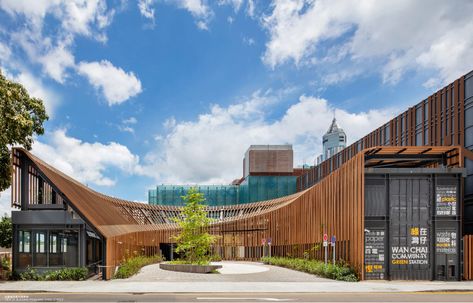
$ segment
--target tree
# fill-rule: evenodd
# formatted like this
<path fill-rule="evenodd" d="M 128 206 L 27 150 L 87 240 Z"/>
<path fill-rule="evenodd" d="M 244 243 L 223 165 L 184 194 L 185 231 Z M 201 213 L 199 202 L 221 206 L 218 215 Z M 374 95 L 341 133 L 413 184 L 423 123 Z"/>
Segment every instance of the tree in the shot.
<path fill-rule="evenodd" d="M 210 263 L 210 251 L 211 245 L 215 242 L 217 237 L 208 233 L 207 231 L 211 221 L 207 216 L 204 203 L 205 199 L 202 193 L 198 192 L 196 188 L 190 188 L 186 196 L 183 196 L 185 203 L 182 214 L 184 218 L 176 219 L 182 231 L 176 236 L 171 237 L 177 242 L 176 252 L 184 255 L 183 260 L 187 263 L 204 265 Z"/>
<path fill-rule="evenodd" d="M 12 244 L 12 240 L 13 232 L 11 217 L 3 216 L 0 222 L 0 247 L 10 248 Z"/>
<path fill-rule="evenodd" d="M 0 70 L 0 191 L 7 189 L 11 183 L 11 160 L 9 147 L 18 145 L 30 150 L 33 142 L 33 135 L 40 135 L 44 133 L 43 122 L 49 119 L 44 106 L 42 99 L 30 97 L 26 89 L 20 84 L 9 80 L 4 77 Z"/>

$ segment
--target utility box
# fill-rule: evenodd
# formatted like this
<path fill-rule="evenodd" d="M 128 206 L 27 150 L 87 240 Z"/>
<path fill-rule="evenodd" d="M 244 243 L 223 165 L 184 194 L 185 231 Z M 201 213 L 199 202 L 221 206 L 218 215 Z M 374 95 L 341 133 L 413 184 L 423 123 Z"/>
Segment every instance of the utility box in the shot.
<path fill-rule="evenodd" d="M 365 279 L 412 280 L 446 280 L 456 281 L 461 279 L 461 213 L 462 209 L 461 190 L 461 169 L 434 168 L 430 169 L 426 168 L 392 169 L 372 168 L 365 171 Z"/>

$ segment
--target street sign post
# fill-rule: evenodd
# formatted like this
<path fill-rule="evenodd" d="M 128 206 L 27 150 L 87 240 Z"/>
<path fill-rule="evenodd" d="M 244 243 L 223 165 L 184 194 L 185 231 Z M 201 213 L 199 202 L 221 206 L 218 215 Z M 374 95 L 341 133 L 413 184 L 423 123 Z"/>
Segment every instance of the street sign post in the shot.
<path fill-rule="evenodd" d="M 265 257 L 265 253 L 264 248 L 266 244 L 266 239 L 264 238 L 263 237 L 261 241 L 262 247 L 262 256 Z"/>
<path fill-rule="evenodd" d="M 323 236 L 323 245 L 325 249 L 325 265 L 327 265 L 328 261 L 328 235 L 325 233 Z"/>
<path fill-rule="evenodd" d="M 336 242 L 336 236 L 334 235 L 332 235 L 331 239 L 331 243 L 333 254 L 333 263 L 335 266 L 336 254 L 335 244 Z"/>
<path fill-rule="evenodd" d="M 271 247 L 272 239 L 270 236 L 267 240 L 269 253 L 269 257 L 271 257 Z"/>

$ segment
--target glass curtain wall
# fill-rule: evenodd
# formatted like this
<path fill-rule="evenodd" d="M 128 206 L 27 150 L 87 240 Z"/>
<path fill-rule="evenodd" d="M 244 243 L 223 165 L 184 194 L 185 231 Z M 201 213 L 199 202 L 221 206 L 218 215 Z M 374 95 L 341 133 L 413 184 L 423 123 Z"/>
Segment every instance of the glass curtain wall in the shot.
<path fill-rule="evenodd" d="M 38 230 L 20 229 L 18 232 L 18 251 L 17 258 L 18 269 L 24 269 L 29 266 L 34 267 L 75 267 L 79 266 L 79 230 Z"/>

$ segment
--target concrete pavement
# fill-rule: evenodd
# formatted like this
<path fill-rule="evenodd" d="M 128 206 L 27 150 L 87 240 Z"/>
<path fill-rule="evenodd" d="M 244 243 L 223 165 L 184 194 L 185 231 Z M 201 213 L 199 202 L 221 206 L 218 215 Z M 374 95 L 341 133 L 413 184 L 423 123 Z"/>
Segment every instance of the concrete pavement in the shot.
<path fill-rule="evenodd" d="M 275 292 L 284 293 L 294 292 L 309 293 L 335 293 L 398 292 L 443 291 L 473 291 L 473 282 L 418 282 L 414 281 L 404 282 L 395 281 L 385 282 L 340 282 L 336 281 L 332 282 L 213 282 L 137 282 L 112 280 L 114 281 L 51 281 L 39 282 L 27 281 L 5 282 L 0 285 L 0 292 L 18 291 L 23 292 L 81 292 L 100 293 L 104 292 L 113 293 L 151 293 L 155 292 L 172 293 L 182 293 L 193 292 L 197 293 L 222 292 L 242 292 L 271 293 Z"/>
<path fill-rule="evenodd" d="M 455 282 L 425 281 L 379 281 L 345 282 L 330 280 L 284 268 L 249 262 L 222 262 L 221 274 L 198 274 L 174 272 L 161 270 L 158 265 L 151 265 L 143 268 L 138 275 L 128 279 L 105 281 L 31 281 L 12 281 L 0 283 L 0 292 L 51 292 L 80 293 L 84 292 L 93 293 L 208 293 L 214 292 L 225 293 L 294 293 L 363 293 L 372 292 L 383 293 L 406 292 L 439 291 L 473 291 L 473 281 Z"/>

